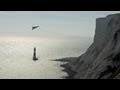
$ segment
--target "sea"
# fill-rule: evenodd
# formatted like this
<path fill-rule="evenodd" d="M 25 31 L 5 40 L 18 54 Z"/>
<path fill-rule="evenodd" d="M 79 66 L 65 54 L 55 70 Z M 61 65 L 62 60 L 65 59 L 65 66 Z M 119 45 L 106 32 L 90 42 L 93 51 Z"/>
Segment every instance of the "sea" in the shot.
<path fill-rule="evenodd" d="M 63 79 L 64 76 L 67 76 L 67 73 L 62 71 L 65 68 L 60 67 L 60 65 L 64 62 L 60 62 L 54 61 L 52 60 L 68 57 L 77 57 L 84 53 L 87 49 L 92 43 L 93 42 L 93 38 L 91 37 L 86 37 L 64 38 L 63 37 L 61 38 L 35 37 L 23 37 L 1 36 L 0 39 L 0 79 Z M 33 50 L 35 46 L 36 48 L 36 55 L 39 60 L 35 61 L 32 60 L 33 56 Z"/>

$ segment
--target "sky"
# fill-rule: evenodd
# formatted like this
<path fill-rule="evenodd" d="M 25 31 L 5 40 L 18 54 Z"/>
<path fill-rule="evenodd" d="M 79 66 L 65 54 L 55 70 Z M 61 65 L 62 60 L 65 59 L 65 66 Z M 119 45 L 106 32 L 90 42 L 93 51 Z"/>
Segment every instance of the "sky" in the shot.
<path fill-rule="evenodd" d="M 120 11 L 0 11 L 0 36 L 30 36 L 47 37 L 65 37 L 63 36 L 70 37 L 78 36 L 83 37 L 93 37 L 95 33 L 95 24 L 96 18 L 101 17 L 105 17 L 110 14 L 120 13 Z M 32 30 L 32 26 L 35 26 L 33 25 L 37 26 L 36 25 L 41 26 L 33 31 Z"/>

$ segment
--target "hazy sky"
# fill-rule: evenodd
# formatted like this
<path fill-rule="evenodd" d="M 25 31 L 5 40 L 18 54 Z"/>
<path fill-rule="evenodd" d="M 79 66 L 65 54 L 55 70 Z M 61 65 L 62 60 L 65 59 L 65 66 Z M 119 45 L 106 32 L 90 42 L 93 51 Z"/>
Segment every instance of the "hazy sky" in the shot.
<path fill-rule="evenodd" d="M 52 37 L 61 36 L 85 36 L 89 37 L 94 36 L 95 28 L 95 22 L 96 18 L 100 17 L 104 17 L 109 14 L 120 13 L 120 11 L 0 11 L 0 36 L 5 36 L 9 35 L 14 36 L 14 35 L 21 36 L 36 36 L 45 37 L 54 36 Z M 39 25 L 40 27 L 33 31 L 31 30 L 33 25 Z"/>

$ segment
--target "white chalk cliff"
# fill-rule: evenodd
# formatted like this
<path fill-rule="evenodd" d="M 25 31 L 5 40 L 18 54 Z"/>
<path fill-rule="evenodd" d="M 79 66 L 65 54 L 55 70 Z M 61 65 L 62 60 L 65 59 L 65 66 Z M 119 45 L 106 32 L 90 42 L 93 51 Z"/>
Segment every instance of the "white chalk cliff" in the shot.
<path fill-rule="evenodd" d="M 78 79 L 105 79 L 120 78 L 119 74 L 120 72 L 120 14 L 114 14 L 110 15 L 106 16 L 108 17 L 101 18 L 97 18 L 96 21 L 96 29 L 95 33 L 94 40 L 93 44 L 89 47 L 85 53 L 76 60 L 69 63 L 68 64 L 72 69 L 72 70 L 76 72 L 76 73 L 73 78 Z"/>

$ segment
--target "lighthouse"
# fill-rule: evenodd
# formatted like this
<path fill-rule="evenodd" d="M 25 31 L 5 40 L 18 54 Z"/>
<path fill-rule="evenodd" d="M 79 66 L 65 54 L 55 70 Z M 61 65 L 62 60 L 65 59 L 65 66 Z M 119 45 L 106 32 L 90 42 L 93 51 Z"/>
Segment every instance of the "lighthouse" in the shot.
<path fill-rule="evenodd" d="M 34 47 L 33 59 L 35 61 L 39 59 L 36 57 L 36 47 Z"/>

